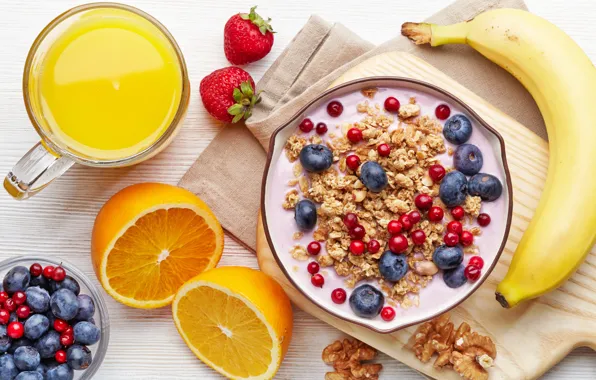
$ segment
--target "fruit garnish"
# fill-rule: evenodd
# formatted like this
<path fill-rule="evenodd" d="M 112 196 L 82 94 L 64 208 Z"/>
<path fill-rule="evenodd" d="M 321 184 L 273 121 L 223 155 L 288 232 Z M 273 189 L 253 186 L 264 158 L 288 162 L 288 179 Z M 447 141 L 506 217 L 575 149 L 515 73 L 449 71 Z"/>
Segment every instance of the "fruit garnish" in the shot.
<path fill-rule="evenodd" d="M 299 124 L 299 126 L 300 130 L 306 133 L 310 132 L 313 129 L 314 125 L 312 121 L 310 119 L 306 118 Z"/>
<path fill-rule="evenodd" d="M 482 213 L 478 215 L 477 220 L 478 224 L 483 227 L 487 226 L 489 225 L 491 221 L 491 217 L 487 214 L 486 213 Z"/>
<path fill-rule="evenodd" d="M 451 213 L 452 217 L 456 220 L 460 220 L 464 218 L 465 214 L 463 207 L 459 206 L 457 206 L 451 209 Z"/>
<path fill-rule="evenodd" d="M 344 225 L 350 229 L 354 228 L 354 227 L 358 226 L 358 217 L 356 214 L 352 213 L 348 213 L 344 216 L 343 221 Z"/>
<path fill-rule="evenodd" d="M 472 245 L 474 240 L 474 236 L 471 232 L 467 231 L 462 231 L 460 239 L 461 244 L 464 246 L 468 246 Z"/>
<path fill-rule="evenodd" d="M 387 231 L 392 235 L 400 234 L 403 228 L 402 223 L 396 220 L 391 220 L 387 225 Z"/>
<path fill-rule="evenodd" d="M 468 265 L 472 265 L 477 267 L 481 269 L 484 267 L 484 261 L 481 257 L 477 256 L 472 256 L 474 257 L 471 257 L 468 263 Z"/>
<path fill-rule="evenodd" d="M 389 145 L 385 143 L 381 144 L 377 147 L 377 150 L 380 156 L 385 157 L 389 156 L 391 152 L 391 149 Z"/>
<path fill-rule="evenodd" d="M 452 232 L 458 235 L 461 235 L 463 231 L 463 227 L 461 222 L 457 221 L 452 221 L 447 224 L 447 230 L 448 232 Z"/>
<path fill-rule="evenodd" d="M 224 28 L 224 50 L 226 57 L 230 63 L 237 65 L 245 64 L 257 61 L 266 56 L 271 50 L 274 40 L 274 32 L 270 24 L 271 20 L 270 17 L 266 20 L 256 13 L 256 6 L 251 8 L 249 13 L 240 13 L 233 16 L 228 20 Z"/>
<path fill-rule="evenodd" d="M 452 247 L 456 246 L 459 242 L 459 235 L 455 233 L 451 232 L 448 232 L 444 237 L 444 242 L 448 247 Z"/>
<path fill-rule="evenodd" d="M 326 124 L 321 122 L 316 124 L 316 133 L 320 135 L 324 135 L 328 130 L 328 128 Z"/>
<path fill-rule="evenodd" d="M 423 230 L 416 230 L 412 232 L 411 235 L 412 240 L 415 245 L 423 245 L 426 239 L 426 235 Z"/>
<path fill-rule="evenodd" d="M 417 208 L 423 211 L 430 209 L 433 203 L 432 197 L 426 194 L 420 194 L 416 196 L 415 200 L 415 204 Z"/>
<path fill-rule="evenodd" d="M 179 287 L 187 280 L 199 273 L 212 268 L 219 262 L 223 249 L 223 231 L 218 221 L 206 204 L 191 192 L 171 185 L 152 183 L 142 183 L 125 188 L 113 196 L 101 209 L 95 221 L 91 241 L 91 251 L 94 268 L 100 282 L 108 294 L 118 301 L 126 305 L 139 308 L 153 308 L 162 307 L 170 303 Z"/>
<path fill-rule="evenodd" d="M 435 110 L 435 115 L 438 119 L 442 120 L 446 120 L 450 115 L 450 110 L 449 106 L 445 104 L 440 104 L 442 105 L 437 106 Z"/>
<path fill-rule="evenodd" d="M 372 239 L 368 242 L 367 247 L 367 249 L 369 253 L 373 254 L 378 252 L 380 249 L 380 244 L 377 240 L 373 239 Z"/>
<path fill-rule="evenodd" d="M 363 239 L 366 233 L 366 232 L 363 226 L 359 225 L 358 225 L 349 230 L 349 234 L 352 239 L 356 239 L 359 240 Z"/>
<path fill-rule="evenodd" d="M 186 344 L 199 359 L 226 377 L 237 379 L 272 379 L 278 369 L 291 341 L 293 324 L 292 317 L 292 307 L 286 294 L 277 282 L 262 272 L 242 267 L 222 267 L 207 271 L 186 282 L 179 290 L 174 299 L 172 308 L 174 321 L 179 332 Z"/>
<path fill-rule="evenodd" d="M 388 245 L 391 252 L 397 253 L 401 253 L 406 251 L 408 247 L 408 242 L 407 238 L 403 235 L 401 234 L 397 234 L 399 235 L 392 236 L 389 240 L 389 241 Z"/>
<path fill-rule="evenodd" d="M 421 222 L 420 221 L 422 217 L 419 211 L 415 210 L 414 210 L 407 214 L 411 222 L 415 224 L 419 222 Z"/>
<path fill-rule="evenodd" d="M 442 208 L 438 206 L 432 206 L 429 211 L 428 214 L 428 219 L 432 222 L 438 222 L 442 220 L 444 216 L 444 212 Z"/>
<path fill-rule="evenodd" d="M 394 97 L 389 97 L 385 100 L 384 104 L 384 108 L 389 112 L 393 113 L 397 113 L 398 112 L 400 107 L 400 103 L 399 100 Z"/>
<path fill-rule="evenodd" d="M 348 130 L 347 135 L 348 140 L 349 140 L 353 143 L 357 143 L 361 141 L 363 137 L 362 132 L 357 128 L 352 128 Z"/>
<path fill-rule="evenodd" d="M 334 117 L 338 117 L 342 114 L 343 110 L 343 105 L 338 101 L 331 101 L 327 106 L 327 111 L 330 116 Z"/>
<path fill-rule="evenodd" d="M 429 175 L 433 181 L 434 182 L 440 182 L 444 177 L 446 173 L 445 169 L 442 165 L 438 164 L 434 164 L 429 167 Z"/>
<path fill-rule="evenodd" d="M 360 165 L 361 161 L 359 157 L 355 155 L 350 155 L 346 157 L 346 163 L 347 167 L 353 171 L 356 171 Z"/>
<path fill-rule="evenodd" d="M 324 284 L 325 281 L 323 276 L 322 275 L 317 273 L 318 274 L 314 274 L 311 278 L 311 283 L 316 287 L 322 288 Z"/>
<path fill-rule="evenodd" d="M 347 295 L 345 290 L 341 288 L 337 288 L 332 291 L 331 296 L 332 301 L 337 304 L 342 304 L 346 301 Z"/>
<path fill-rule="evenodd" d="M 200 93 L 203 104 L 210 115 L 221 121 L 234 123 L 244 119 L 248 119 L 252 114 L 252 109 L 260 100 L 259 92 L 255 92 L 255 85 L 251 75 L 239 67 L 227 67 L 213 72 L 202 79 L 200 85 Z"/>
<path fill-rule="evenodd" d="M 403 230 L 408 231 L 413 227 L 413 223 L 408 214 L 404 214 L 400 216 L 399 221 L 401 224 L 403 228 Z"/>
<path fill-rule="evenodd" d="M 365 244 L 360 240 L 355 240 L 350 243 L 350 244 L 349 248 L 351 253 L 356 256 L 359 256 L 363 254 L 365 249 Z"/>
<path fill-rule="evenodd" d="M 312 261 L 314 262 L 310 262 L 307 266 L 307 271 L 312 275 L 313 275 L 319 272 L 320 268 L 320 265 L 316 262 Z"/>
<path fill-rule="evenodd" d="M 396 314 L 394 309 L 388 305 L 381 310 L 381 318 L 385 321 L 392 321 L 395 317 Z"/>
<path fill-rule="evenodd" d="M 320 243 L 316 241 L 312 241 L 314 242 L 310 242 L 307 247 L 307 252 L 311 255 L 317 255 L 320 253 L 321 247 Z"/>
<path fill-rule="evenodd" d="M 464 273 L 466 278 L 471 281 L 477 281 L 479 278 L 481 274 L 481 269 L 474 265 L 468 265 L 465 269 Z"/>

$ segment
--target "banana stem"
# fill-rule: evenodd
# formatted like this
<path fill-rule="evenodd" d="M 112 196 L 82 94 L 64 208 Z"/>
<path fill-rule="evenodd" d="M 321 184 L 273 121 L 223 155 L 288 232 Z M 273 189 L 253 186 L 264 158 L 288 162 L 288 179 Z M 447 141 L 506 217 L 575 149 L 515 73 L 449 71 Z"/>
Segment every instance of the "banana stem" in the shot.
<path fill-rule="evenodd" d="M 446 44 L 467 44 L 468 22 L 463 22 L 455 24 L 442 26 L 440 25 L 425 23 L 417 23 L 407 22 L 402 25 L 401 31 L 402 35 L 413 41 L 416 45 L 429 44 L 434 47 Z"/>

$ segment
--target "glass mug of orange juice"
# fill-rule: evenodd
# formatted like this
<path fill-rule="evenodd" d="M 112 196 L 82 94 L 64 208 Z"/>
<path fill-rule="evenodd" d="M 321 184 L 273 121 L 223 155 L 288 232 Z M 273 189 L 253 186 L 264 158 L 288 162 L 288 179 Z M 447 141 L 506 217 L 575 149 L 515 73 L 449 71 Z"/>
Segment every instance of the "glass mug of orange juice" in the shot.
<path fill-rule="evenodd" d="M 185 62 L 178 46 L 168 30 L 151 16 L 133 7 L 112 3 L 93 3 L 74 8 L 57 17 L 39 35 L 30 50 L 24 70 L 23 91 L 26 108 L 32 123 L 42 140 L 15 165 L 4 181 L 4 187 L 15 199 L 26 199 L 41 190 L 75 163 L 99 167 L 116 167 L 136 164 L 157 154 L 172 140 L 182 123 L 189 102 L 190 88 Z"/>

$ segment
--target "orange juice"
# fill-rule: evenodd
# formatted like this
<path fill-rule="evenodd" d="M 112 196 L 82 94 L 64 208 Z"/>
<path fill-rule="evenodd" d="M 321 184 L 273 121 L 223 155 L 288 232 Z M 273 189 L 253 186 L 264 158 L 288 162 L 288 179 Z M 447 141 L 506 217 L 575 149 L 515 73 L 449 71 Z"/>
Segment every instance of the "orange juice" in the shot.
<path fill-rule="evenodd" d="M 84 13 L 70 23 L 48 49 L 42 61 L 36 87 L 43 116 L 43 126 L 54 138 L 78 153 L 97 160 L 115 160 L 131 156 L 148 148 L 163 135 L 175 118 L 181 101 L 183 82 L 180 60 L 172 44 L 159 28 L 150 21 L 130 11 L 112 8 L 99 8 Z"/>

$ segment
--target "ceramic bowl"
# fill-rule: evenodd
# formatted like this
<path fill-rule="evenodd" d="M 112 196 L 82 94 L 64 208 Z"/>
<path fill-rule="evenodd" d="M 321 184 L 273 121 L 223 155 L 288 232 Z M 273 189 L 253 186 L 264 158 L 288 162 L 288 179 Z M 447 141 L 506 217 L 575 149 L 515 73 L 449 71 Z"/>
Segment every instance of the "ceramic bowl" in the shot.
<path fill-rule="evenodd" d="M 289 122 L 277 129 L 271 138 L 262 189 L 261 205 L 266 236 L 271 250 L 279 266 L 292 284 L 307 298 L 319 307 L 338 318 L 361 325 L 381 333 L 388 333 L 429 320 L 456 307 L 477 290 L 488 277 L 496 264 L 504 248 L 510 227 L 512 210 L 512 188 L 510 175 L 507 165 L 503 138 L 468 106 L 450 93 L 433 85 L 412 79 L 392 77 L 374 77 L 349 82 L 327 91 L 319 96 L 291 118 Z M 279 193 L 281 178 L 277 170 L 271 170 L 282 156 L 286 140 L 293 134 L 302 119 L 330 101 L 343 95 L 371 87 L 394 89 L 414 92 L 451 105 L 454 112 L 462 112 L 471 119 L 474 130 L 470 143 L 492 148 L 492 154 L 485 152 L 483 172 L 498 174 L 503 183 L 503 192 L 501 198 L 494 202 L 483 202 L 483 212 L 488 212 L 492 219 L 491 225 L 486 228 L 478 243 L 480 254 L 485 262 L 481 277 L 475 282 L 470 282 L 457 289 L 448 288 L 441 279 L 442 274 L 437 274 L 428 286 L 420 292 L 419 305 L 406 308 L 396 307 L 396 317 L 388 323 L 379 317 L 367 319 L 356 316 L 349 307 L 349 302 L 339 305 L 332 302 L 330 292 L 340 286 L 348 291 L 348 298 L 351 291 L 344 286 L 344 278 L 338 276 L 333 268 L 321 268 L 325 278 L 325 284 L 323 288 L 314 287 L 311 283 L 309 273 L 305 270 L 308 262 L 295 260 L 289 252 L 294 244 L 291 237 L 296 228 L 291 211 L 280 212 L 283 195 Z M 377 281 L 367 281 L 375 286 Z M 286 186 L 284 193 L 291 188 Z M 274 192 L 274 184 L 278 186 Z"/>
<path fill-rule="evenodd" d="M 92 353 L 93 360 L 91 365 L 87 369 L 74 371 L 74 380 L 88 380 L 92 378 L 100 367 L 107 352 L 110 333 L 110 324 L 107 306 L 100 292 L 88 276 L 72 264 L 59 258 L 53 257 L 29 256 L 19 256 L 0 261 L 0 281 L 4 278 L 5 274 L 11 269 L 16 266 L 24 266 L 28 268 L 34 263 L 39 263 L 43 268 L 49 265 L 56 266 L 61 265 L 66 271 L 67 275 L 72 276 L 79 284 L 81 289 L 80 294 L 86 294 L 90 296 L 94 302 L 96 311 L 93 317 L 97 326 L 101 328 L 101 334 L 99 342 L 93 345 L 88 346 Z"/>

